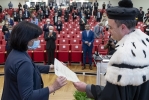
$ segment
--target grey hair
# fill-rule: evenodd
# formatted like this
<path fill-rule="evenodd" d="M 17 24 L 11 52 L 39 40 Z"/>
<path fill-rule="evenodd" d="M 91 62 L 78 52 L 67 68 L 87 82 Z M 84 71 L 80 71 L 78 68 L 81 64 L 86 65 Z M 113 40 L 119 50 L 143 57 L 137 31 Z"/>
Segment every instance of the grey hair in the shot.
<path fill-rule="evenodd" d="M 115 24 L 116 23 L 118 27 L 123 24 L 125 24 L 126 25 L 128 29 L 134 29 L 136 25 L 136 20 L 115 20 Z"/>

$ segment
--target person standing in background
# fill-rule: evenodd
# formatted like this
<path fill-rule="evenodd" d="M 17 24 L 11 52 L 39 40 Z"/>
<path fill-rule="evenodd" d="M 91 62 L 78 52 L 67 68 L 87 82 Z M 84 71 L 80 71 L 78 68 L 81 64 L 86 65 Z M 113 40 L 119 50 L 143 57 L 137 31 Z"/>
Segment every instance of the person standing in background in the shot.
<path fill-rule="evenodd" d="M 85 16 L 84 12 L 82 15 L 82 19 L 81 17 L 79 24 L 80 26 L 80 30 L 83 31 L 85 30 L 85 26 L 87 23 L 87 21 L 85 17 Z"/>
<path fill-rule="evenodd" d="M 8 5 L 9 9 L 12 9 L 13 7 L 13 3 L 12 5 L 11 0 Z"/>
<path fill-rule="evenodd" d="M 107 8 L 106 7 L 105 1 L 104 3 L 103 1 L 102 8 L 103 9 Z"/>
<path fill-rule="evenodd" d="M 94 32 L 90 30 L 90 27 L 88 23 L 85 27 L 87 29 L 83 31 L 82 34 L 82 40 L 83 46 L 82 44 L 83 54 L 83 65 L 82 69 L 83 71 L 86 67 L 86 57 L 88 56 L 86 56 L 88 52 L 89 64 L 89 69 L 92 70 L 92 53 L 94 38 Z"/>
<path fill-rule="evenodd" d="M 62 32 L 62 22 L 60 17 L 59 16 L 57 23 L 56 24 L 57 30 L 59 33 L 59 35 L 61 30 Z"/>
<path fill-rule="evenodd" d="M 53 18 L 54 24 L 55 26 L 58 20 L 58 14 L 56 12 L 54 17 Z"/>
<path fill-rule="evenodd" d="M 52 24 L 50 24 L 50 19 L 46 19 L 46 24 L 44 24 L 43 29 L 44 33 L 50 32 L 49 31 L 49 26 L 52 26 Z"/>
<path fill-rule="evenodd" d="M 107 8 L 109 8 L 113 5 L 110 3 L 110 0 L 108 4 L 107 3 Z"/>
<path fill-rule="evenodd" d="M 38 25 L 38 20 L 34 14 L 32 14 L 31 23 Z"/>
<path fill-rule="evenodd" d="M 8 56 L 12 49 L 11 50 L 10 43 L 10 37 L 12 30 L 12 26 L 9 26 L 9 31 L 7 31 L 7 33 L 5 35 L 6 46 L 7 56 Z"/>
<path fill-rule="evenodd" d="M 54 58 L 56 57 L 54 57 L 56 46 L 55 42 L 56 40 L 56 33 L 54 31 L 54 27 L 53 26 L 49 26 L 48 28 L 49 30 L 50 31 L 46 32 L 45 31 L 44 38 L 46 42 L 46 50 L 48 58 L 48 65 L 54 64 Z"/>
<path fill-rule="evenodd" d="M 100 35 L 101 33 L 103 38 L 104 36 L 104 34 L 103 29 L 104 31 L 103 23 L 101 22 L 97 24 L 94 28 L 94 38 L 100 38 Z"/>
<path fill-rule="evenodd" d="M 140 7 L 140 10 L 138 16 L 138 22 L 143 22 L 144 12 L 143 10 L 142 12 L 143 7 Z"/>
<path fill-rule="evenodd" d="M 97 12 L 98 8 L 98 4 L 99 5 L 97 1 L 97 0 L 94 2 L 94 12 Z"/>
<path fill-rule="evenodd" d="M 24 10 L 27 9 L 28 9 L 28 6 L 25 1 L 25 4 L 23 6 Z"/>
<path fill-rule="evenodd" d="M 3 11 L 1 4 L 0 6 L 0 13 L 2 13 L 2 9 Z"/>

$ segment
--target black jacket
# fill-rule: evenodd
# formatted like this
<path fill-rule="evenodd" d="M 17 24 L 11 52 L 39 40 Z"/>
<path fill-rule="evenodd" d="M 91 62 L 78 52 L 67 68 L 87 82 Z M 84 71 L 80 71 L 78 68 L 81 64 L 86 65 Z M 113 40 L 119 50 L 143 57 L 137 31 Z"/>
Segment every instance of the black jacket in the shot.
<path fill-rule="evenodd" d="M 49 33 L 50 32 L 45 32 L 44 34 L 44 38 L 46 42 L 46 49 L 55 49 L 56 47 L 55 41 L 56 39 L 56 33 L 54 32 L 51 34 L 54 36 L 48 37 Z"/>
<path fill-rule="evenodd" d="M 58 21 L 56 24 L 58 32 L 59 31 L 63 30 L 62 29 L 62 22 L 58 23 Z"/>
<path fill-rule="evenodd" d="M 49 71 L 49 65 L 47 66 L 43 65 L 35 65 L 32 61 L 28 54 L 27 54 L 25 50 L 25 52 L 21 52 L 16 50 L 12 50 L 7 58 L 7 60 L 5 64 L 4 71 L 5 69 L 5 73 L 4 84 L 3 91 L 1 100 L 48 100 L 49 96 L 49 91 L 48 87 L 44 88 L 43 87 L 43 83 L 42 78 L 40 74 L 41 73 L 48 73 Z"/>

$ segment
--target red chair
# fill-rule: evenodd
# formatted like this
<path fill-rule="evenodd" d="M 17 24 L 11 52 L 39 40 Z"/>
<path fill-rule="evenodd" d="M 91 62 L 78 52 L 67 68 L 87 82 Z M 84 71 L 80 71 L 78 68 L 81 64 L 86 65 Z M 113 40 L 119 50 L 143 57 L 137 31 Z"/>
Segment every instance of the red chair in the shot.
<path fill-rule="evenodd" d="M 75 38 L 70 40 L 70 44 L 80 44 L 80 39 Z"/>
<path fill-rule="evenodd" d="M 94 45 L 100 45 L 102 43 L 102 39 L 95 39 L 94 41 Z"/>
<path fill-rule="evenodd" d="M 69 44 L 69 40 L 65 38 L 59 40 L 59 44 Z"/>
<path fill-rule="evenodd" d="M 80 62 L 81 65 L 82 61 L 82 45 L 80 44 L 72 44 L 71 47 L 70 58 L 70 62 Z"/>
<path fill-rule="evenodd" d="M 73 38 L 77 38 L 81 40 L 82 38 L 82 34 L 77 34 L 73 36 L 75 37 Z"/>
<path fill-rule="evenodd" d="M 64 62 L 68 62 L 69 64 L 69 44 L 59 44 L 59 48 L 58 46 L 59 50 L 57 52 L 57 57 L 60 61 Z"/>
<path fill-rule="evenodd" d="M 44 57 L 45 49 L 45 45 L 40 45 L 38 48 L 33 51 L 33 61 L 36 62 L 44 62 L 45 60 L 45 55 Z"/>
<path fill-rule="evenodd" d="M 59 34 L 57 34 L 57 39 L 62 39 L 63 37 L 63 35 Z"/>
<path fill-rule="evenodd" d="M 2 45 L 6 45 L 6 42 L 3 38 L 2 43 Z"/>
<path fill-rule="evenodd" d="M 105 51 L 104 49 L 104 45 L 99 45 L 98 48 L 99 53 L 103 55 L 107 55 L 107 50 L 108 52 L 107 48 Z"/>
<path fill-rule="evenodd" d="M 46 42 L 43 37 L 41 40 L 40 38 L 40 44 L 41 44 L 45 45 L 46 43 Z"/>
<path fill-rule="evenodd" d="M 5 62 L 5 45 L 0 45 L 0 64 L 4 64 Z"/>

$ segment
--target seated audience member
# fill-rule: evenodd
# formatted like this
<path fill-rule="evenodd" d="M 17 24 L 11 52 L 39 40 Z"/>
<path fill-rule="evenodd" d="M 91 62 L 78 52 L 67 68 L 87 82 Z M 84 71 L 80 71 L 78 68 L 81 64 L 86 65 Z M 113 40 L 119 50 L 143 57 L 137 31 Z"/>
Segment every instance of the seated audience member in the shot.
<path fill-rule="evenodd" d="M 50 12 L 48 7 L 46 7 L 44 11 L 45 18 L 49 18 Z"/>
<path fill-rule="evenodd" d="M 53 18 L 54 24 L 55 26 L 58 20 L 58 14 L 56 12 L 54 17 Z"/>
<path fill-rule="evenodd" d="M 50 24 L 50 19 L 46 19 L 46 24 L 44 24 L 43 29 L 44 33 L 49 32 L 49 26 L 52 26 L 52 24 Z"/>
<path fill-rule="evenodd" d="M 8 20 L 6 20 L 5 19 L 4 24 L 2 28 L 2 31 L 4 35 L 9 32 L 9 25 L 10 27 Z"/>
<path fill-rule="evenodd" d="M 2 13 L 2 9 L 3 11 L 1 4 L 0 6 L 0 13 Z"/>
<path fill-rule="evenodd" d="M 49 99 L 49 95 L 62 87 L 67 84 L 67 79 L 64 77 L 60 76 L 57 78 L 56 79 L 52 85 L 45 87 L 44 86 L 42 78 L 40 73 L 47 73 L 47 75 L 49 71 L 55 67 L 52 65 L 38 65 L 33 62 L 27 52 L 28 48 L 29 49 L 33 50 L 38 48 L 39 45 L 40 47 L 40 41 L 38 38 L 42 33 L 42 31 L 40 27 L 36 25 L 26 21 L 23 21 L 18 24 L 13 28 L 12 33 L 10 39 L 10 45 L 12 49 L 12 50 L 6 60 L 4 70 L 5 68 L 4 88 L 3 86 L 2 100 L 23 100 L 21 99 L 28 100 L 26 99 L 35 100 L 47 100 Z M 9 92 L 12 91 L 14 92 Z M 9 97 L 8 95 L 9 93 Z"/>
<path fill-rule="evenodd" d="M 81 18 L 79 23 L 80 27 L 80 30 L 83 31 L 85 30 L 85 26 L 87 23 L 87 21 L 85 17 L 85 14 L 83 14 L 82 18 Z"/>
<path fill-rule="evenodd" d="M 5 11 L 4 20 L 7 20 L 8 18 L 8 16 L 11 16 L 6 12 Z"/>
<path fill-rule="evenodd" d="M 108 49 L 108 55 L 113 55 L 116 50 L 115 51 L 117 41 L 112 39 L 111 36 L 110 34 L 109 39 L 107 43 L 104 47 L 104 49 Z"/>
<path fill-rule="evenodd" d="M 102 24 L 101 22 L 97 24 L 94 28 L 94 38 L 100 38 L 101 33 L 103 38 L 104 36 L 104 34 L 103 29 L 104 31 L 103 22 Z"/>
<path fill-rule="evenodd" d="M 18 12 L 17 14 L 16 10 L 14 10 L 13 15 L 13 17 L 14 21 L 18 21 Z"/>
<path fill-rule="evenodd" d="M 9 26 L 9 31 L 6 33 L 5 34 L 6 47 L 7 55 L 8 56 L 11 51 L 10 42 L 10 37 L 12 30 L 12 26 Z"/>
<path fill-rule="evenodd" d="M 25 19 L 29 19 L 30 17 L 30 13 L 26 8 L 23 14 L 23 15 Z"/>
<path fill-rule="evenodd" d="M 56 40 L 56 33 L 54 31 L 54 27 L 52 26 L 48 26 L 48 30 L 50 31 L 45 32 L 44 37 L 44 38 L 46 42 L 46 49 L 48 60 L 48 65 L 54 64 L 54 58 L 56 57 L 54 57 L 56 46 L 55 42 Z"/>
<path fill-rule="evenodd" d="M 8 5 L 9 9 L 12 9 L 13 7 L 13 3 L 12 5 L 11 0 Z"/>
<path fill-rule="evenodd" d="M 31 23 L 38 25 L 38 20 L 34 14 L 33 14 L 31 19 Z"/>
<path fill-rule="evenodd" d="M 57 23 L 56 22 L 57 31 L 59 31 L 59 35 L 61 30 L 62 32 L 62 22 L 60 17 L 59 16 Z"/>

